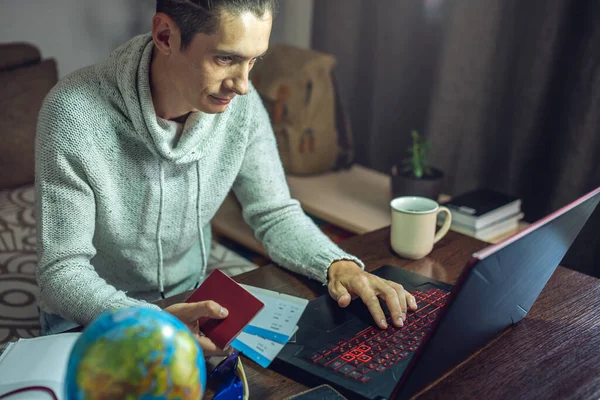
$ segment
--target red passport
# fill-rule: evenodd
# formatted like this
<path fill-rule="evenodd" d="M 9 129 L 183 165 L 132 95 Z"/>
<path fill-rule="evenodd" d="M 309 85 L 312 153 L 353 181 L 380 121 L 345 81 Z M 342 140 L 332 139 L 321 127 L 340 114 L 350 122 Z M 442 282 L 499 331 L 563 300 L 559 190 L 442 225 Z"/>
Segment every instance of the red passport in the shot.
<path fill-rule="evenodd" d="M 256 315 L 265 306 L 262 302 L 220 270 L 215 269 L 207 278 L 194 292 L 186 301 L 187 303 L 211 300 L 216 302 L 227 309 L 230 312 L 226 318 L 221 320 L 215 319 L 209 319 L 205 321 L 201 321 L 200 330 L 220 348 L 224 350 L 230 343 Z"/>

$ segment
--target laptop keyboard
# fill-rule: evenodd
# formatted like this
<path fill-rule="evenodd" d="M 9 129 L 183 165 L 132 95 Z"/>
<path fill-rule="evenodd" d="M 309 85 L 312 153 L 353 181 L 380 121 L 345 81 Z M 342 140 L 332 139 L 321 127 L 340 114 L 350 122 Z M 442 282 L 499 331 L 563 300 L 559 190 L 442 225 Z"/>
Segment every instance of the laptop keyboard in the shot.
<path fill-rule="evenodd" d="M 437 288 L 412 292 L 417 302 L 418 309 L 414 312 L 409 310 L 407 317 L 402 328 L 395 327 L 388 317 L 388 327 L 385 331 L 372 326 L 363 330 L 350 339 L 331 344 L 312 354 L 308 359 L 317 364 L 362 383 L 368 382 L 373 376 L 386 370 L 409 356 L 417 350 L 423 339 L 431 328 L 430 324 L 436 319 L 442 306 L 446 303 L 449 293 Z"/>

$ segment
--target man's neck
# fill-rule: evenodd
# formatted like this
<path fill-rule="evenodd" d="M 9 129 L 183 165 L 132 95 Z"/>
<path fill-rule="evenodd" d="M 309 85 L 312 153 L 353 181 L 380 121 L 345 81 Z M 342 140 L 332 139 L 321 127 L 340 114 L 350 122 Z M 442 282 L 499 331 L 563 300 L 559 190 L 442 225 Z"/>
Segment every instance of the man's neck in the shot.
<path fill-rule="evenodd" d="M 168 74 L 164 73 L 166 69 L 165 60 L 164 56 L 154 48 L 151 59 L 150 72 L 150 83 L 152 99 L 155 111 L 158 117 L 164 119 L 184 123 L 190 113 L 194 111 L 192 107 L 184 102 L 178 101 L 179 97 L 172 83 L 169 81 Z"/>
<path fill-rule="evenodd" d="M 170 120 L 181 124 L 185 124 L 186 121 L 191 112 L 189 112 L 185 114 L 175 118 L 171 118 Z"/>

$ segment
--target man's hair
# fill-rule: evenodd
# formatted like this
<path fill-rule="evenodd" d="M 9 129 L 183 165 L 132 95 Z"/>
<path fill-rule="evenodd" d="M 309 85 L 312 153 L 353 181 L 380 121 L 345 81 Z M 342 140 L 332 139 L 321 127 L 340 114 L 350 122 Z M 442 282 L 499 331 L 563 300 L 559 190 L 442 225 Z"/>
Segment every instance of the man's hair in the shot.
<path fill-rule="evenodd" d="M 208 34 L 213 34 L 217 32 L 219 25 L 221 13 L 225 11 L 234 15 L 238 16 L 245 12 L 250 12 L 257 17 L 261 18 L 267 13 L 275 14 L 277 6 L 277 0 L 156 0 L 156 13 L 161 12 L 171 17 L 175 22 L 179 28 L 181 33 L 181 51 L 185 51 L 191 42 L 195 34 L 199 33 Z"/>

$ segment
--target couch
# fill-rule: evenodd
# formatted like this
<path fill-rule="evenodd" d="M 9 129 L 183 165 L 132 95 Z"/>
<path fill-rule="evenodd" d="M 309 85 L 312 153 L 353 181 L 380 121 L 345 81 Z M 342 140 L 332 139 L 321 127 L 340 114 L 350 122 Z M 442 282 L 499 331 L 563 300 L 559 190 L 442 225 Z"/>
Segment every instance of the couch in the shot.
<path fill-rule="evenodd" d="M 34 194 L 32 184 L 34 180 L 34 147 L 36 120 L 43 99 L 58 79 L 56 62 L 52 59 L 42 59 L 39 49 L 28 43 L 0 44 L 0 343 L 20 337 L 31 337 L 39 334 L 37 302 L 39 292 L 35 279 L 35 266 L 36 260 L 35 247 Z"/>

